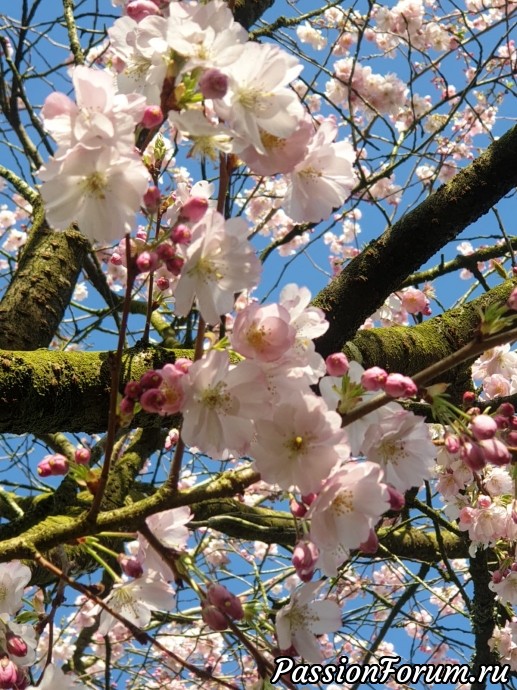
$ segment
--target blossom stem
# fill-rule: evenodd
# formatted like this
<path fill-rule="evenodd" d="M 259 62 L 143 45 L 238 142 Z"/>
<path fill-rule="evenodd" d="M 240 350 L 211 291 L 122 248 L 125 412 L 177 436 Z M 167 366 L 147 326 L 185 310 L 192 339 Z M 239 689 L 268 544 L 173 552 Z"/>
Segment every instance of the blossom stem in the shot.
<path fill-rule="evenodd" d="M 128 628 L 131 633 L 140 644 L 147 644 L 151 645 L 178 664 L 198 677 L 205 681 L 215 682 L 231 690 L 240 690 L 237 686 L 222 679 L 213 677 L 213 675 L 181 658 L 168 649 L 146 632 L 141 629 L 107 604 L 97 596 L 88 588 L 70 577 L 59 568 L 49 561 L 39 552 L 35 550 L 33 558 L 38 564 L 65 582 L 74 589 L 78 591 L 100 607 Z"/>
<path fill-rule="evenodd" d="M 91 507 L 87 517 L 88 521 L 95 522 L 102 502 L 109 475 L 118 424 L 118 417 L 117 412 L 121 365 L 124 348 L 133 285 L 135 276 L 135 272 L 132 263 L 130 237 L 126 233 L 126 255 L 127 279 L 123 309 L 116 353 L 111 362 L 111 384 L 109 408 L 108 428 L 105 451 L 105 458 L 100 477 L 98 486 L 94 495 Z"/>

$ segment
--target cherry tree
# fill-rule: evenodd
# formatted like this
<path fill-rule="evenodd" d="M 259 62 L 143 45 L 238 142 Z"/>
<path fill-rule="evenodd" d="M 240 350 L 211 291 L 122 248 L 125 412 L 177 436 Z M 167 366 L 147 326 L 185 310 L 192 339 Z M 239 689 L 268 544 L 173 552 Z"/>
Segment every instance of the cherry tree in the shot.
<path fill-rule="evenodd" d="M 510 347 L 517 338 L 517 239 L 512 228 L 517 149 L 514 116 L 517 2 L 409 0 L 344 4 L 274 0 L 64 0 L 60 4 L 26 0 L 0 16 L 1 165 L 0 429 L 2 436 L 0 507 L 0 688 L 220 688 L 260 690 L 276 686 L 427 688 L 441 682 L 462 690 L 514 686 L 517 672 L 517 501 L 517 355 Z"/>

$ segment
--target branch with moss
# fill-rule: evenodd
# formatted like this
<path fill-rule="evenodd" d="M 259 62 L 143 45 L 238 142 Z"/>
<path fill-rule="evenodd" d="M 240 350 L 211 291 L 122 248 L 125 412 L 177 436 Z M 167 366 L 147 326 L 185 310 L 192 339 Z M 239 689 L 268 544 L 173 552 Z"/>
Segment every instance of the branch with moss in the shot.
<path fill-rule="evenodd" d="M 70 301 L 89 246 L 87 239 L 78 231 L 71 229 L 61 232 L 55 232 L 48 225 L 45 219 L 43 207 L 38 203 L 34 209 L 33 225 L 15 274 L 0 303 L 0 348 L 8 350 L 32 350 L 49 346 L 58 328 Z"/>
<path fill-rule="evenodd" d="M 314 299 L 313 304 L 323 309 L 332 326 L 317 342 L 319 352 L 325 356 L 342 349 L 345 343 L 353 337 L 363 322 L 381 306 L 389 295 L 401 287 L 405 280 L 445 245 L 456 238 L 460 232 L 487 212 L 517 185 L 517 169 L 514 164 L 517 153 L 517 127 L 514 127 L 498 140 L 492 143 L 482 155 L 389 228 L 376 240 L 372 242 L 325 288 Z"/>

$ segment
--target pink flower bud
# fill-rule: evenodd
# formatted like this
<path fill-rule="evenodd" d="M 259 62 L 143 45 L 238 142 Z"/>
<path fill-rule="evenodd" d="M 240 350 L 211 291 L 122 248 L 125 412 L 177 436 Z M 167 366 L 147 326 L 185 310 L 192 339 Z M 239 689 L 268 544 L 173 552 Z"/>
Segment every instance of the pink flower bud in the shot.
<path fill-rule="evenodd" d="M 493 417 L 498 429 L 502 430 L 503 429 L 507 429 L 511 424 L 511 418 L 508 417 L 503 415 L 497 414 Z"/>
<path fill-rule="evenodd" d="M 143 197 L 143 202 L 145 207 L 149 213 L 155 213 L 159 209 L 161 201 L 161 193 L 157 186 L 152 186 L 148 188 Z"/>
<path fill-rule="evenodd" d="M 124 574 L 130 577 L 137 578 L 142 576 L 143 572 L 143 568 L 141 564 L 136 557 L 132 556 L 129 557 L 124 554 L 120 554 L 117 560 L 119 563 Z"/>
<path fill-rule="evenodd" d="M 159 389 L 155 388 L 146 390 L 141 396 L 140 399 L 140 403 L 142 407 L 146 412 L 153 413 L 161 413 L 162 408 L 166 401 L 165 396 Z"/>
<path fill-rule="evenodd" d="M 177 244 L 184 245 L 188 245 L 191 240 L 192 233 L 190 228 L 184 224 L 180 223 L 172 229 L 170 237 L 173 242 Z"/>
<path fill-rule="evenodd" d="M 492 575 L 491 579 L 492 583 L 497 584 L 501 583 L 503 579 L 503 576 L 500 570 L 495 570 L 492 574 Z"/>
<path fill-rule="evenodd" d="M 349 362 L 347 358 L 344 353 L 337 352 L 328 356 L 325 361 L 327 373 L 331 376 L 335 376 L 338 377 L 343 376 L 348 373 L 349 367 Z"/>
<path fill-rule="evenodd" d="M 378 367 L 372 367 L 366 370 L 365 370 L 361 377 L 361 384 L 366 391 L 377 391 L 382 389 L 387 379 L 388 375 L 386 371 Z"/>
<path fill-rule="evenodd" d="M 155 270 L 157 267 L 159 262 L 159 258 L 156 252 L 152 251 L 153 252 L 143 251 L 136 259 L 136 264 L 139 272 L 147 272 Z"/>
<path fill-rule="evenodd" d="M 313 492 L 314 493 L 305 494 L 301 496 L 301 500 L 305 506 L 310 507 L 317 497 L 317 494 Z"/>
<path fill-rule="evenodd" d="M 392 486 L 388 484 L 387 486 L 389 495 L 388 499 L 390 504 L 390 509 L 396 511 L 401 511 L 405 504 L 405 498 L 403 494 L 398 491 Z"/>
<path fill-rule="evenodd" d="M 6 636 L 6 648 L 8 653 L 14 656 L 23 657 L 27 654 L 28 650 L 28 645 L 22 638 L 11 631 L 7 631 Z"/>
<path fill-rule="evenodd" d="M 170 286 L 170 282 L 168 278 L 167 280 L 163 275 L 156 280 L 156 286 L 158 290 L 163 291 L 167 290 Z"/>
<path fill-rule="evenodd" d="M 91 453 L 89 449 L 84 447 L 79 447 L 81 448 L 76 449 L 74 457 L 76 463 L 82 465 L 86 465 L 90 462 Z"/>
<path fill-rule="evenodd" d="M 384 390 L 386 394 L 392 397 L 410 397 L 416 394 L 418 389 L 415 383 L 408 377 L 397 373 L 389 374 L 384 385 Z"/>
<path fill-rule="evenodd" d="M 513 405 L 513 404 L 506 402 L 500 405 L 497 411 L 498 414 L 509 418 L 513 417 L 515 413 L 515 409 Z"/>
<path fill-rule="evenodd" d="M 12 688 L 16 683 L 19 676 L 19 670 L 15 663 L 5 656 L 0 659 L 0 688 Z"/>
<path fill-rule="evenodd" d="M 181 272 L 182 269 L 185 262 L 183 258 L 179 257 L 174 257 L 167 261 L 166 264 L 167 270 L 175 276 L 178 276 Z"/>
<path fill-rule="evenodd" d="M 293 516 L 298 518 L 302 518 L 307 514 L 308 508 L 294 499 L 292 499 L 290 503 L 290 509 Z"/>
<path fill-rule="evenodd" d="M 182 207 L 180 213 L 180 219 L 190 222 L 195 223 L 202 219 L 208 208 L 208 199 L 201 197 L 191 197 Z"/>
<path fill-rule="evenodd" d="M 165 262 L 173 258 L 176 254 L 176 250 L 171 244 L 167 242 L 163 242 L 163 243 L 157 246 L 155 251 L 158 256 L 161 260 Z"/>
<path fill-rule="evenodd" d="M 366 541 L 360 544 L 359 548 L 363 553 L 370 554 L 375 554 L 378 549 L 379 543 L 377 535 L 373 529 L 370 529 L 369 535 Z"/>
<path fill-rule="evenodd" d="M 515 430 L 511 430 L 506 437 L 506 441 L 508 446 L 515 447 L 517 446 L 517 431 Z"/>
<path fill-rule="evenodd" d="M 486 466 L 486 461 L 484 453 L 478 445 L 470 442 L 471 441 L 464 441 L 460 451 L 460 456 L 467 467 L 475 472 L 482 470 Z"/>
<path fill-rule="evenodd" d="M 37 467 L 38 474 L 43 477 L 50 476 L 57 476 L 66 475 L 69 469 L 69 462 L 66 457 L 60 454 L 46 455 L 40 462 Z"/>
<path fill-rule="evenodd" d="M 140 386 L 143 391 L 154 388 L 158 388 L 162 382 L 162 377 L 159 372 L 154 370 L 150 370 L 142 375 L 139 382 Z"/>
<path fill-rule="evenodd" d="M 449 453 L 454 454 L 458 453 L 460 449 L 460 441 L 458 437 L 449 433 L 445 438 L 444 443 L 445 447 Z"/>
<path fill-rule="evenodd" d="M 472 405 L 476 399 L 476 398 L 475 394 L 471 391 L 466 391 L 463 395 L 463 403 L 464 407 L 468 407 Z"/>
<path fill-rule="evenodd" d="M 164 116 L 161 107 L 158 105 L 152 105 L 146 107 L 142 118 L 141 123 L 146 129 L 152 129 L 158 127 L 162 124 L 164 120 Z"/>
<path fill-rule="evenodd" d="M 140 385 L 137 381 L 129 381 L 124 388 L 124 392 L 127 397 L 134 400 L 138 400 L 138 399 L 143 391 Z"/>
<path fill-rule="evenodd" d="M 241 620 L 244 616 L 244 612 L 241 601 L 238 597 L 230 592 L 223 586 L 219 584 L 210 584 L 207 590 L 207 597 L 209 602 L 234 620 Z"/>
<path fill-rule="evenodd" d="M 165 450 L 170 450 L 172 447 L 176 445 L 179 439 L 179 433 L 178 429 L 174 429 L 176 428 L 170 430 L 165 441 L 164 446 Z"/>
<path fill-rule="evenodd" d="M 482 414 L 478 414 L 470 423 L 470 429 L 474 437 L 478 440 L 493 438 L 497 431 L 498 427 L 496 421 L 488 415 Z"/>
<path fill-rule="evenodd" d="M 228 628 L 228 621 L 226 617 L 219 609 L 219 608 L 213 605 L 207 604 L 202 607 L 202 618 L 206 625 L 215 631 L 222 631 Z"/>
<path fill-rule="evenodd" d="M 204 98 L 213 99 L 223 98 L 228 90 L 228 77 L 216 68 L 210 68 L 203 73 L 198 83 L 201 92 Z"/>
<path fill-rule="evenodd" d="M 114 265 L 119 266 L 123 264 L 123 260 L 121 256 L 121 255 L 116 252 L 114 252 L 110 258 L 110 263 Z"/>
<path fill-rule="evenodd" d="M 135 401 L 125 395 L 120 402 L 120 413 L 125 416 L 128 416 L 134 413 Z"/>
<path fill-rule="evenodd" d="M 145 17 L 160 14 L 160 11 L 157 5 L 151 0 L 131 0 L 126 7 L 126 12 L 128 16 L 138 22 L 144 19 Z"/>
<path fill-rule="evenodd" d="M 485 458 L 490 463 L 500 466 L 510 463 L 511 459 L 511 454 L 507 447 L 503 442 L 496 438 L 487 439 L 479 441 L 479 445 L 481 448 Z"/>

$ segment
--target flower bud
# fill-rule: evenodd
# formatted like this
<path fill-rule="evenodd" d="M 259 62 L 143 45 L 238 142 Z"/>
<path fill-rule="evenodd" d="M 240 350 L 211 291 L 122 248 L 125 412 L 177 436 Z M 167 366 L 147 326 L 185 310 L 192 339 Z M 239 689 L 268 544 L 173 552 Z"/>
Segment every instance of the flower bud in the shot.
<path fill-rule="evenodd" d="M 392 397 L 410 397 L 416 394 L 418 389 L 415 383 L 408 377 L 397 373 L 389 374 L 384 385 L 384 390 L 386 394 Z"/>
<path fill-rule="evenodd" d="M 473 435 L 477 440 L 490 439 L 494 437 L 498 428 L 496 421 L 488 415 L 482 414 L 478 414 L 470 423 L 470 429 Z"/>
<path fill-rule="evenodd" d="M 151 0 L 131 0 L 126 7 L 126 12 L 129 17 L 137 22 L 139 22 L 146 17 L 160 14 L 160 11 L 157 5 Z"/>
<path fill-rule="evenodd" d="M 146 129 L 152 129 L 161 125 L 164 120 L 163 112 L 159 105 L 152 105 L 146 107 L 142 118 L 141 123 Z"/>
<path fill-rule="evenodd" d="M 219 608 L 213 605 L 208 604 L 203 606 L 201 612 L 203 621 L 213 630 L 219 632 L 228 628 L 228 621 L 226 617 L 219 609 Z"/>
<path fill-rule="evenodd" d="M 143 391 L 140 385 L 137 381 L 129 381 L 124 388 L 124 392 L 127 397 L 134 400 L 138 400 L 138 399 Z"/>
<path fill-rule="evenodd" d="M 213 99 L 223 98 L 227 94 L 229 80 L 228 77 L 219 70 L 215 68 L 210 68 L 203 73 L 198 83 L 199 88 L 204 98 Z"/>
<path fill-rule="evenodd" d="M 349 362 L 345 354 L 340 352 L 336 352 L 328 356 L 325 361 L 327 373 L 331 376 L 336 376 L 338 377 L 347 374 L 349 367 Z"/>
<path fill-rule="evenodd" d="M 185 262 L 183 258 L 179 257 L 174 257 L 167 261 L 166 264 L 167 270 L 175 276 L 178 276 L 181 272 L 182 269 Z"/>
<path fill-rule="evenodd" d="M 170 235 L 171 240 L 176 244 L 184 245 L 188 245 L 191 240 L 192 232 L 190 228 L 184 224 L 180 223 L 173 228 Z"/>
<path fill-rule="evenodd" d="M 130 577 L 137 578 L 142 576 L 143 572 L 143 568 L 141 564 L 136 557 L 132 556 L 129 557 L 124 554 L 120 554 L 117 559 L 119 563 L 124 574 Z"/>
<path fill-rule="evenodd" d="M 476 399 L 475 393 L 471 391 L 466 391 L 463 395 L 463 406 L 465 407 L 469 407 L 473 404 Z"/>
<path fill-rule="evenodd" d="M 7 655 L 0 659 L 0 688 L 12 688 L 16 684 L 19 674 L 19 670 L 15 663 L 9 659 Z"/>
<path fill-rule="evenodd" d="M 244 616 L 244 611 L 240 598 L 230 592 L 223 586 L 219 584 L 210 584 L 207 590 L 207 597 L 209 602 L 234 620 L 241 620 Z"/>
<path fill-rule="evenodd" d="M 507 402 L 505 402 L 501 404 L 497 410 L 497 414 L 510 418 L 515 414 L 515 408 L 512 403 Z"/>
<path fill-rule="evenodd" d="M 145 251 L 137 255 L 136 261 L 136 265 L 140 273 L 145 272 L 154 271 L 157 267 L 159 262 L 159 258 L 156 252 L 152 251 L 151 252 Z"/>
<path fill-rule="evenodd" d="M 401 511 L 405 504 L 405 496 L 389 484 L 387 486 L 389 495 L 388 499 L 390 504 L 390 509 L 394 511 Z"/>
<path fill-rule="evenodd" d="M 485 456 L 479 445 L 473 443 L 469 441 L 464 441 L 460 451 L 460 455 L 463 461 L 468 468 L 475 472 L 482 470 L 486 464 Z"/>
<path fill-rule="evenodd" d="M 158 388 L 162 382 L 162 377 L 159 372 L 154 370 L 150 370 L 142 375 L 139 382 L 142 389 L 144 391 L 149 389 Z"/>
<path fill-rule="evenodd" d="M 191 197 L 182 207 L 180 213 L 180 219 L 190 222 L 195 223 L 202 219 L 208 208 L 208 199 L 201 197 Z"/>
<path fill-rule="evenodd" d="M 445 435 L 444 444 L 446 449 L 449 453 L 454 454 L 458 453 L 460 449 L 460 441 L 458 437 L 451 434 Z"/>
<path fill-rule="evenodd" d="M 507 465 L 511 460 L 511 454 L 507 447 L 503 442 L 496 438 L 489 439 L 478 441 L 486 460 L 491 463 L 500 466 Z"/>
<path fill-rule="evenodd" d="M 86 465 L 90 462 L 91 453 L 89 449 L 84 447 L 79 447 L 81 448 L 76 449 L 74 457 L 76 463 L 80 465 Z"/>
<path fill-rule="evenodd" d="M 365 370 L 361 377 L 361 384 L 366 391 L 378 391 L 382 389 L 387 379 L 388 375 L 386 371 L 378 367 L 372 367 L 366 370 Z"/>
<path fill-rule="evenodd" d="M 145 411 L 151 413 L 160 413 L 166 401 L 164 393 L 160 390 L 156 388 L 145 390 L 140 399 L 140 404 Z"/>
<path fill-rule="evenodd" d="M 293 551 L 292 562 L 298 576 L 303 582 L 307 582 L 311 580 L 315 570 L 316 565 L 319 555 L 319 551 L 317 547 L 312 541 L 303 540 L 297 543 Z"/>
<path fill-rule="evenodd" d="M 67 475 L 69 468 L 69 462 L 67 458 L 60 454 L 46 455 L 40 462 L 37 467 L 38 474 L 43 477 L 52 476 L 56 476 Z"/>
<path fill-rule="evenodd" d="M 11 631 L 7 631 L 6 636 L 6 649 L 8 653 L 14 656 L 21 657 L 27 656 L 28 649 L 28 645 L 22 638 Z"/>
<path fill-rule="evenodd" d="M 161 193 L 157 186 L 152 186 L 148 188 L 143 197 L 143 202 L 146 209 L 149 213 L 155 213 L 159 209 L 161 200 Z"/>
<path fill-rule="evenodd" d="M 170 288 L 170 281 L 166 277 L 162 276 L 156 280 L 156 288 L 161 291 L 164 291 Z"/>
<path fill-rule="evenodd" d="M 120 414 L 127 416 L 133 414 L 135 405 L 135 401 L 126 396 L 121 399 L 120 404 Z"/>
<path fill-rule="evenodd" d="M 298 518 L 302 518 L 306 515 L 308 508 L 294 499 L 292 499 L 290 503 L 290 509 L 293 516 Z"/>
<path fill-rule="evenodd" d="M 517 312 L 517 288 L 514 288 L 507 301 L 507 306 L 512 310 L 516 310 Z"/>

